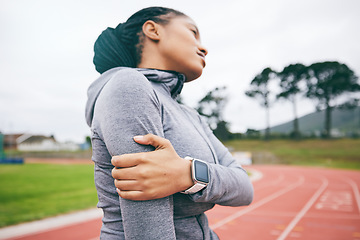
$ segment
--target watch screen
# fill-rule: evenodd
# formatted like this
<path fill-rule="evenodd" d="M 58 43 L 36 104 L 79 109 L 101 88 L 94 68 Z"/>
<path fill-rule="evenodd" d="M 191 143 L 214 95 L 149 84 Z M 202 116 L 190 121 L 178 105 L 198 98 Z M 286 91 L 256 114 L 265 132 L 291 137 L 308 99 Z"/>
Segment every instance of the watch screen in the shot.
<path fill-rule="evenodd" d="M 197 180 L 203 182 L 207 183 L 209 182 L 208 171 L 208 166 L 204 163 L 200 161 L 196 161 L 195 159 L 194 163 L 195 167 L 195 176 Z"/>

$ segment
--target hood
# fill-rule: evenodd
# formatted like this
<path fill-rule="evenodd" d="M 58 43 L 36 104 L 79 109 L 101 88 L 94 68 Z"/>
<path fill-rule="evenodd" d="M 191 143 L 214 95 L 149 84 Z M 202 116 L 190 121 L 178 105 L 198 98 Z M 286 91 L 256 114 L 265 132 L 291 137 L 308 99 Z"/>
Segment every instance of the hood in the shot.
<path fill-rule="evenodd" d="M 185 75 L 172 71 L 166 71 L 153 69 L 133 68 L 143 74 L 148 80 L 154 83 L 158 83 L 163 89 L 170 94 L 172 98 L 176 98 L 180 93 L 182 89 L 185 79 Z M 118 67 L 109 70 L 105 72 L 96 80 L 89 87 L 87 92 L 88 98 L 86 105 L 85 114 L 87 125 L 91 126 L 92 122 L 94 109 L 97 99 L 106 83 L 110 80 L 115 73 L 123 69 L 126 69 L 126 67 Z"/>

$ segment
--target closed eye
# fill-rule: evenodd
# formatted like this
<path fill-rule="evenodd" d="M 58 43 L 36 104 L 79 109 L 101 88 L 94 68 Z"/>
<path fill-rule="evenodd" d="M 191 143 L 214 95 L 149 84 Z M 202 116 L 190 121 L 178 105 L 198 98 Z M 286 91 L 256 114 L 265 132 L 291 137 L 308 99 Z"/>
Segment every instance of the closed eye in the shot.
<path fill-rule="evenodd" d="M 191 25 L 190 23 L 188 27 L 189 29 L 194 35 L 197 39 L 200 37 L 199 31 L 196 25 L 192 24 Z"/>

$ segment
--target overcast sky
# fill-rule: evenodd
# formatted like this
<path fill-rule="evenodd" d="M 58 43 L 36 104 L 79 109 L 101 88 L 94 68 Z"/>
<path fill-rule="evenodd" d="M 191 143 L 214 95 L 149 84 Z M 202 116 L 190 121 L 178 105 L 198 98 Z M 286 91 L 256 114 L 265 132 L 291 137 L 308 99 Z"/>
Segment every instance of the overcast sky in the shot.
<path fill-rule="evenodd" d="M 9 133 L 54 134 L 59 141 L 71 140 L 81 142 L 90 133 L 84 119 L 84 107 L 87 99 L 86 92 L 88 87 L 99 75 L 92 64 L 93 44 L 100 33 L 107 27 L 114 27 L 125 20 L 136 11 L 149 6 L 166 6 L 182 11 L 193 19 L 199 27 L 203 44 L 208 48 L 207 65 L 202 76 L 194 82 L 186 84 L 182 93 L 185 103 L 193 107 L 210 90 L 216 87 L 227 86 L 229 99 L 225 112 L 225 120 L 231 123 L 231 129 L 235 131 L 244 131 L 248 128 L 261 129 L 265 127 L 265 112 L 254 99 L 250 99 L 244 94 L 254 76 L 268 66 L 278 71 L 289 64 L 299 62 L 307 65 L 321 61 L 338 61 L 346 64 L 360 76 L 360 1 L 356 0 L 279 0 L 275 1 L 267 0 L 232 0 L 212 1 L 208 0 L 154 1 L 145 0 L 135 1 L 105 0 L 101 1 L 51 0 L 0 0 L 0 132 Z M 284 101 L 278 103 L 270 110 L 271 125 L 276 125 L 293 119 L 291 104 Z M 299 111 L 300 117 L 315 110 L 315 103 L 302 99 Z"/>

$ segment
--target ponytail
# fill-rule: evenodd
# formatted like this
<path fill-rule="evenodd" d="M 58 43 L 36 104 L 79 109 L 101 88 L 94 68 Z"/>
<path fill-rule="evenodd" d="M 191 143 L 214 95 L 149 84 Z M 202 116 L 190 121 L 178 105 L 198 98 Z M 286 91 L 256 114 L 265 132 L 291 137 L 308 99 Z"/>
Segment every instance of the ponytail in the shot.
<path fill-rule="evenodd" d="M 186 16 L 182 13 L 173 9 L 160 7 L 150 7 L 141 10 L 132 15 L 125 23 L 120 23 L 115 29 L 109 27 L 100 34 L 94 45 L 94 55 L 93 62 L 97 71 L 102 73 L 112 68 L 121 66 L 128 67 L 137 67 L 141 60 L 142 44 L 140 37 L 142 33 L 142 26 L 146 21 L 151 20 L 158 23 L 165 24 L 174 16 Z"/>
<path fill-rule="evenodd" d="M 120 66 L 129 67 L 136 67 L 135 60 L 125 43 L 121 41 L 121 37 L 123 28 L 123 24 L 119 24 L 115 29 L 111 28 L 110 27 L 103 31 L 96 41 L 94 47 L 94 52 L 95 54 L 93 60 L 96 69 L 100 74 L 112 68 Z"/>

